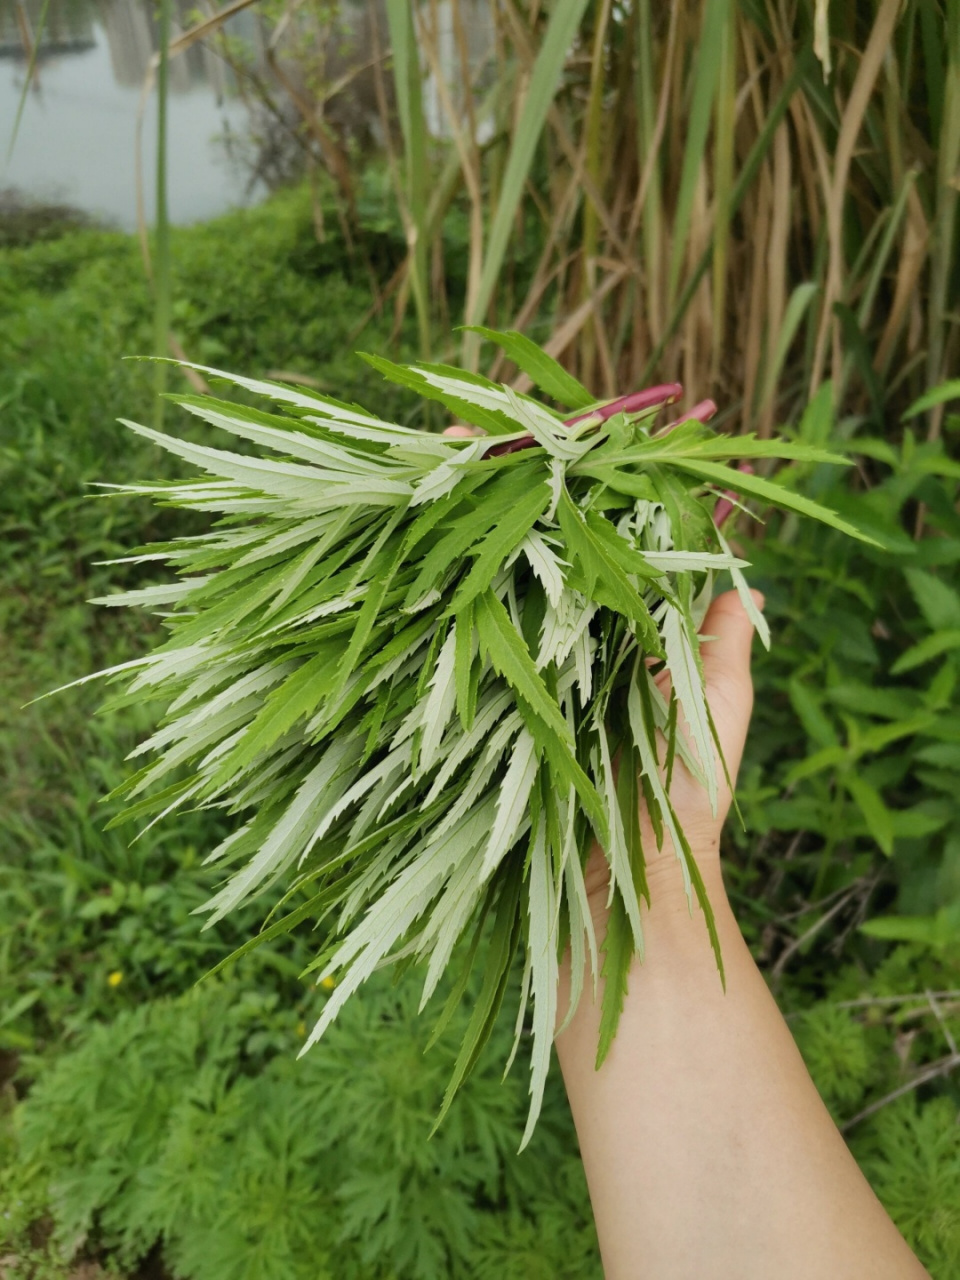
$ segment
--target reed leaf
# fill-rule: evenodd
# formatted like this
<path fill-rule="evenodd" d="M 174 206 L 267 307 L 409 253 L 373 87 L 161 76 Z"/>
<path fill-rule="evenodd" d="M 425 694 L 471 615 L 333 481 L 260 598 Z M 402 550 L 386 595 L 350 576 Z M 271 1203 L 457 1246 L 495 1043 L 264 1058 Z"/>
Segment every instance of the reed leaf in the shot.
<path fill-rule="evenodd" d="M 471 324 L 483 323 L 507 250 L 512 226 L 529 176 L 539 138 L 558 87 L 570 47 L 574 40 L 589 0 L 567 0 L 552 9 L 540 51 L 536 59 L 524 99 L 524 105 L 511 146 L 495 210 L 491 221 L 482 275 L 467 322 Z"/>

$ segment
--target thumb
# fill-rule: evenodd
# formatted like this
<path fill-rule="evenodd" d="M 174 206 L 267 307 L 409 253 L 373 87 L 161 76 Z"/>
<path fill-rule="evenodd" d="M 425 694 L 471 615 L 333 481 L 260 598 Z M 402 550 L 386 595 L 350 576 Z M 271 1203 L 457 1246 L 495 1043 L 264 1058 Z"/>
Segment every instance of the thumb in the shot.
<path fill-rule="evenodd" d="M 754 627 L 736 591 L 729 591 L 719 596 L 712 602 L 702 625 L 702 657 L 708 701 L 731 778 L 735 777 L 742 755 L 753 704 L 753 688 L 750 670 L 751 648 Z M 763 607 L 763 596 L 755 590 L 752 595 L 759 609 Z"/>

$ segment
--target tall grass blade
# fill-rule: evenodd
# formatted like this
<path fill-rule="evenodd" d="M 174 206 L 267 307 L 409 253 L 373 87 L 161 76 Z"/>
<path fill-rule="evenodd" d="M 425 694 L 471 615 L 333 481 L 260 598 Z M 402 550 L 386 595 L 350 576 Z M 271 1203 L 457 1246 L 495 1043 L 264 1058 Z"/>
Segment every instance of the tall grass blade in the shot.
<path fill-rule="evenodd" d="M 805 282 L 796 286 L 787 305 L 774 352 L 768 357 L 758 410 L 761 415 L 770 408 L 774 400 L 776 389 L 787 355 L 807 309 L 820 288 L 815 282 Z"/>
<path fill-rule="evenodd" d="M 730 217 L 734 216 L 739 209 L 771 144 L 776 131 L 794 96 L 815 61 L 811 46 L 807 46 L 799 56 L 792 72 L 769 111 L 733 188 L 730 201 Z M 646 363 L 638 381 L 645 382 L 660 361 L 668 342 L 677 331 L 702 279 L 712 260 L 713 245 L 712 239 L 687 282 L 669 317 L 663 334 Z"/>
<path fill-rule="evenodd" d="M 943 107 L 936 181 L 935 217 L 931 267 L 931 286 L 929 308 L 929 343 L 927 367 L 927 383 L 931 386 L 947 374 L 944 364 L 949 305 L 949 291 L 956 250 L 960 162 L 960 0 L 946 0 L 947 62 L 943 88 Z M 931 438 L 939 433 L 940 414 L 934 410 L 930 424 Z"/>
<path fill-rule="evenodd" d="M 736 16 L 733 4 L 728 3 L 722 17 L 722 27 L 718 63 L 715 140 L 714 145 L 714 241 L 712 295 L 714 342 L 713 381 L 717 378 L 721 353 L 724 347 L 729 248 L 731 236 L 731 203 L 735 142 L 736 89 Z"/>
<path fill-rule="evenodd" d="M 900 0 L 881 0 L 875 21 L 841 118 L 826 201 L 826 225 L 829 248 L 829 258 L 811 379 L 814 390 L 821 382 L 826 356 L 826 344 L 834 316 L 834 305 L 842 299 L 845 273 L 843 215 L 849 188 L 849 173 L 857 140 L 860 134 L 870 97 L 891 42 L 900 9 Z"/>
<path fill-rule="evenodd" d="M 697 186 L 705 158 L 720 69 L 719 51 L 723 46 L 725 29 L 728 23 L 731 0 L 706 0 L 703 23 L 693 76 L 693 95 L 688 119 L 679 191 L 674 219 L 668 283 L 668 303 L 672 305 L 678 286 L 684 259 L 688 250 L 688 238 Z"/>
<path fill-rule="evenodd" d="M 428 238 L 426 233 L 428 180 L 426 126 L 423 114 L 421 72 L 412 8 L 406 0 L 386 0 L 386 10 L 393 54 L 395 90 L 405 153 L 406 201 L 405 215 L 409 255 L 410 284 L 417 314 L 421 355 L 428 359 L 431 346 L 429 297 L 427 271 Z"/>
<path fill-rule="evenodd" d="M 158 358 L 154 371 L 156 397 L 154 419 L 156 430 L 162 430 L 165 404 L 163 397 L 167 384 L 171 302 L 170 234 L 167 185 L 168 171 L 167 118 L 169 83 L 169 60 L 171 0 L 159 0 L 159 56 L 157 72 L 157 130 L 155 254 L 154 271 L 154 353 Z"/>
<path fill-rule="evenodd" d="M 37 28 L 32 39 L 32 46 L 29 51 L 29 58 L 22 89 L 19 99 L 13 127 L 4 163 L 4 168 L 8 166 L 13 154 L 23 115 L 27 98 L 33 79 L 38 58 L 40 46 L 45 29 L 50 0 L 44 0 L 38 21 Z"/>
<path fill-rule="evenodd" d="M 483 321 L 502 267 L 514 221 L 532 165 L 537 145 L 560 80 L 568 54 L 589 0 L 567 0 L 553 7 L 541 48 L 534 64 L 523 112 L 510 147 L 496 209 L 490 229 L 483 271 L 475 299 L 473 312 L 466 317 L 469 324 L 479 324 Z"/>
<path fill-rule="evenodd" d="M 662 335 L 663 314 L 661 302 L 663 290 L 664 241 L 661 150 L 662 130 L 658 130 L 654 91 L 655 61 L 653 37 L 653 23 L 650 0 L 637 0 L 636 19 L 637 68 L 635 79 L 635 108 L 637 116 L 638 160 L 641 171 L 642 207 L 641 221 L 644 265 L 647 283 L 646 294 L 646 321 L 654 341 L 659 341 Z M 678 8 L 674 4 L 671 14 L 671 25 L 667 56 L 667 68 L 664 74 L 664 88 L 669 88 L 670 58 L 676 27 Z"/>

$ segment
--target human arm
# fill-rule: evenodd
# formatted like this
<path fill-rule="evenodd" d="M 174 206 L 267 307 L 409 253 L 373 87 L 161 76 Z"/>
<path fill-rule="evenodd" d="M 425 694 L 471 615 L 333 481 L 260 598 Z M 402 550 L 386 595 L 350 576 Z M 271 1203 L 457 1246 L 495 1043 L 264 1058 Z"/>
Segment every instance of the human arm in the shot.
<path fill-rule="evenodd" d="M 634 964 L 617 1036 L 602 1069 L 595 1071 L 600 1013 L 588 988 L 569 1027 L 556 1038 L 557 1053 L 579 1136 L 607 1280 L 913 1280 L 927 1275 L 875 1197 L 819 1097 L 787 1027 L 741 935 L 724 891 L 719 858 L 720 831 L 731 797 L 723 794 L 716 818 L 694 780 L 678 770 L 671 795 L 700 865 L 716 916 L 726 974 L 724 994 L 699 910 L 691 920 L 676 860 L 668 847 L 647 857 L 652 906 L 644 912 L 646 960 Z M 739 765 L 752 703 L 749 663 L 752 628 L 734 592 L 717 598 L 705 621 L 704 662 L 710 705 L 732 776 Z M 598 940 L 606 927 L 605 861 L 596 853 L 587 869 Z M 560 1012 L 568 1005 L 569 955 L 561 971 Z M 652 831 L 645 829 L 645 849 L 655 849 Z"/>

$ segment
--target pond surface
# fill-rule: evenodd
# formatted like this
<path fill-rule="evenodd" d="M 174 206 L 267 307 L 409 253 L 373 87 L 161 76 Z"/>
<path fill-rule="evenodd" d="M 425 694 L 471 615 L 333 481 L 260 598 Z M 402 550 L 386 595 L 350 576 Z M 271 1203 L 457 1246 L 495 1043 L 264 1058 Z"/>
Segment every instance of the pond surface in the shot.
<path fill-rule="evenodd" d="M 28 94 L 14 150 L 5 170 L 3 166 L 28 69 L 25 46 L 39 26 L 42 0 L 0 0 L 0 187 L 12 187 L 28 199 L 69 204 L 130 231 L 137 225 L 135 136 L 143 83 L 157 42 L 152 0 L 51 0 L 36 75 Z M 261 183 L 251 185 L 248 168 L 230 159 L 225 141 L 244 135 L 248 128 L 248 110 L 235 95 L 232 75 L 215 53 L 197 44 L 170 62 L 170 91 L 168 99 L 168 199 L 171 221 L 181 224 L 208 218 L 237 205 L 247 204 L 267 193 Z M 153 223 L 156 151 L 156 95 L 150 95 L 143 119 L 143 171 L 147 221 Z M 233 36 L 255 38 L 256 24 L 250 12 L 238 14 L 227 27 Z"/>

